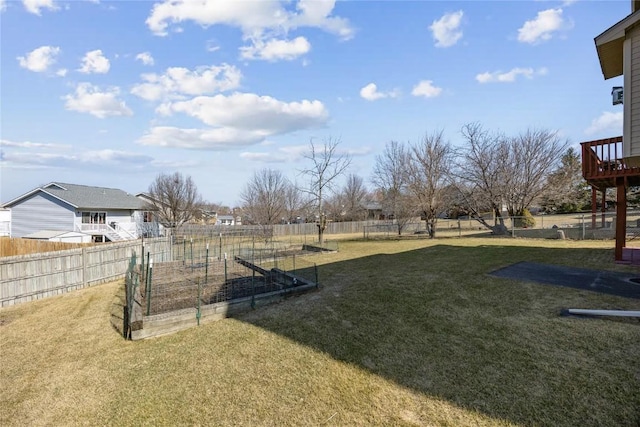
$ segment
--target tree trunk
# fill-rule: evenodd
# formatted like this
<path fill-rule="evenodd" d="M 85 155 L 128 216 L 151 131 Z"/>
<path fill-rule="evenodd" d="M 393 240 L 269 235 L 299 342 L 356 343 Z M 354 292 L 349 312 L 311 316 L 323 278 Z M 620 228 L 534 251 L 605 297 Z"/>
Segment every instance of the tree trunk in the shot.
<path fill-rule="evenodd" d="M 431 239 L 434 239 L 436 236 L 436 223 L 434 219 L 430 224 L 429 235 Z"/>

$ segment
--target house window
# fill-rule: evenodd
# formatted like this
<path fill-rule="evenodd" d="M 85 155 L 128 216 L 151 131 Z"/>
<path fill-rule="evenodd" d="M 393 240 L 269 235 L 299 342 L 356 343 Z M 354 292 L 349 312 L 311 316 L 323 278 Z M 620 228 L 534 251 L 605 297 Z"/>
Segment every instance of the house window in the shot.
<path fill-rule="evenodd" d="M 85 224 L 105 224 L 106 222 L 106 212 L 82 212 L 82 223 Z"/>
<path fill-rule="evenodd" d="M 144 211 L 143 214 L 143 222 L 145 223 L 149 223 L 153 222 L 153 213 L 149 211 Z"/>

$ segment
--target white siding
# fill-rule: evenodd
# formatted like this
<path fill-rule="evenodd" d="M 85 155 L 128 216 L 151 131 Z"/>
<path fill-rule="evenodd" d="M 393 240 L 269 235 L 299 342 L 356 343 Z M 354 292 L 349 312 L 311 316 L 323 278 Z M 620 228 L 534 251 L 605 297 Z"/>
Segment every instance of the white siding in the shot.
<path fill-rule="evenodd" d="M 74 231 L 74 211 L 70 206 L 44 193 L 38 192 L 30 197 L 19 202 L 11 207 L 12 223 L 12 237 L 21 237 L 42 230 L 53 230 Z"/>
<path fill-rule="evenodd" d="M 82 222 L 82 212 L 106 212 L 106 225 L 114 222 L 122 224 L 123 223 L 131 223 L 135 222 L 132 216 L 134 211 L 130 210 L 113 210 L 94 208 L 89 209 L 81 209 L 75 212 L 75 223 L 79 226 Z"/>

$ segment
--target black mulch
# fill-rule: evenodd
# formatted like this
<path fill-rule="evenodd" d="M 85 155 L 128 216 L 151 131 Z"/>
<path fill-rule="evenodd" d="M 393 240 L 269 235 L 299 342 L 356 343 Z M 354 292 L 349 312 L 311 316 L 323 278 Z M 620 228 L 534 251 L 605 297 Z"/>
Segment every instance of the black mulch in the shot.
<path fill-rule="evenodd" d="M 638 283 L 640 272 L 636 274 L 586 269 L 530 262 L 520 262 L 492 272 L 493 276 L 511 279 L 536 282 L 538 283 L 592 291 L 630 298 L 640 299 L 640 283 Z"/>

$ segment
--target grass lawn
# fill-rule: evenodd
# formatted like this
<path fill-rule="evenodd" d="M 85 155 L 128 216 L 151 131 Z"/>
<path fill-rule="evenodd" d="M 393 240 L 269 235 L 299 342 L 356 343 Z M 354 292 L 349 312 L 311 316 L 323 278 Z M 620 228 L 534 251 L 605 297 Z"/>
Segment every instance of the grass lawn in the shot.
<path fill-rule="evenodd" d="M 631 270 L 613 264 L 611 242 L 466 238 L 428 240 L 340 242 L 340 253 L 317 255 L 322 289 L 236 318 L 211 323 L 169 336 L 138 342 L 124 341 L 109 325 L 109 310 L 119 282 L 0 310 L 0 425 L 338 425 L 453 425 L 640 426 L 640 321 L 559 317 L 561 307 L 639 309 L 640 301 L 582 291 L 488 277 L 487 272 L 522 260 L 604 269 Z"/>

